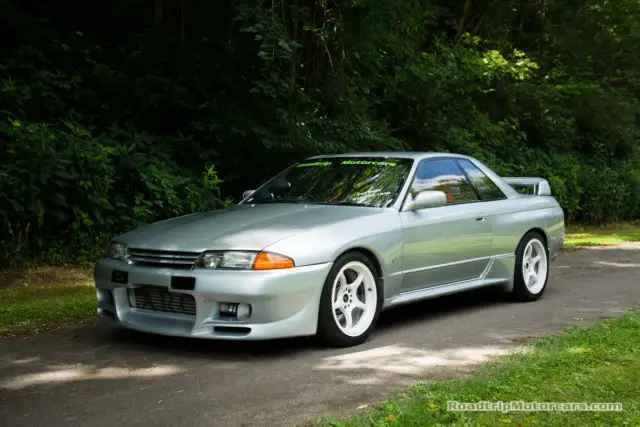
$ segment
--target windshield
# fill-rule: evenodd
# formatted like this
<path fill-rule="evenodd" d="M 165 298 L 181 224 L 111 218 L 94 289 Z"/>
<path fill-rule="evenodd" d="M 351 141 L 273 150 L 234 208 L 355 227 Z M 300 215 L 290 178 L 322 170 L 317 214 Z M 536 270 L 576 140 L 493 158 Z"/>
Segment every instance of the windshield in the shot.
<path fill-rule="evenodd" d="M 311 160 L 295 165 L 276 176 L 247 199 L 246 203 L 296 203 L 346 205 L 389 208 L 398 197 L 412 167 L 413 160 L 401 158 L 361 157 L 332 157 Z"/>

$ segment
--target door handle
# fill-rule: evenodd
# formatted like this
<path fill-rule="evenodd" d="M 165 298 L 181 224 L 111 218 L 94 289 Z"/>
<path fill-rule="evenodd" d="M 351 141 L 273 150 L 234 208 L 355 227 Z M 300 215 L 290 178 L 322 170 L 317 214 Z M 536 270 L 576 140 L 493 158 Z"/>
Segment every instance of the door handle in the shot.
<path fill-rule="evenodd" d="M 486 219 L 486 217 L 477 217 L 476 220 L 478 222 L 484 222 Z"/>

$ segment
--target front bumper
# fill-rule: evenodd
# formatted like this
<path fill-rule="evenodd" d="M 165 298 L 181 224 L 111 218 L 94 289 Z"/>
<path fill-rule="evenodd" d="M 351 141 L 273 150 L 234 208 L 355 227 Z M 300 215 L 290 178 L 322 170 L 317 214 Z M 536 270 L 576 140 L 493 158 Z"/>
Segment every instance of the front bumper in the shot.
<path fill-rule="evenodd" d="M 284 270 L 260 271 L 188 270 L 135 266 L 121 261 L 103 258 L 95 264 L 94 277 L 99 308 L 98 315 L 125 328 L 166 335 L 205 338 L 258 340 L 312 335 L 316 333 L 321 292 L 332 263 L 327 263 Z M 163 292 L 170 301 L 172 295 L 187 294 L 180 297 L 195 303 L 195 311 L 188 314 L 140 308 L 132 295 L 134 288 L 151 285 L 163 291 L 156 300 L 164 299 Z M 238 303 L 251 305 L 251 315 L 244 319 L 231 319 L 220 316 L 220 303 Z M 195 278 L 195 285 L 192 290 L 171 289 L 173 276 Z M 112 281 L 114 270 L 122 272 L 116 282 Z M 172 307 L 181 306 L 180 303 L 173 303 Z"/>

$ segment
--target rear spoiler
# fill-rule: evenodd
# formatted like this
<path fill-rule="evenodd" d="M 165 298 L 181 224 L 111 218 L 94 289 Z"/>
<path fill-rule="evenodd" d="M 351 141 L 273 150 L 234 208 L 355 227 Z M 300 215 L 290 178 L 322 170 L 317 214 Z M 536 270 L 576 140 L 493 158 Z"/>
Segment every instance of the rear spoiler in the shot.
<path fill-rule="evenodd" d="M 549 182 L 545 179 L 536 177 L 503 177 L 502 179 L 508 184 L 513 187 L 527 187 L 532 188 L 534 195 L 541 196 L 551 196 L 551 190 Z"/>

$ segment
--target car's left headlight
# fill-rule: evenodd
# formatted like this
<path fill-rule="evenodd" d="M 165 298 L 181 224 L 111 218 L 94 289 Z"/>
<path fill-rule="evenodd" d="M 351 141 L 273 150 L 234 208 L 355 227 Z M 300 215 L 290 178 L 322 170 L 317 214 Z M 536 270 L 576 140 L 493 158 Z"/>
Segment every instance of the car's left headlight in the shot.
<path fill-rule="evenodd" d="M 108 258 L 125 261 L 127 257 L 127 245 L 117 242 L 112 242 L 109 246 L 106 255 Z"/>
<path fill-rule="evenodd" d="M 262 251 L 258 252 L 248 251 L 209 251 L 200 255 L 195 265 L 196 268 L 219 269 L 248 270 L 267 270 L 293 268 L 296 265 L 292 259 L 283 255 Z"/>

